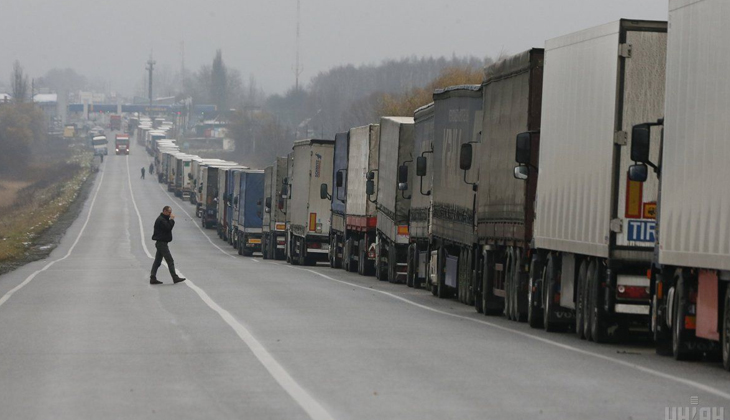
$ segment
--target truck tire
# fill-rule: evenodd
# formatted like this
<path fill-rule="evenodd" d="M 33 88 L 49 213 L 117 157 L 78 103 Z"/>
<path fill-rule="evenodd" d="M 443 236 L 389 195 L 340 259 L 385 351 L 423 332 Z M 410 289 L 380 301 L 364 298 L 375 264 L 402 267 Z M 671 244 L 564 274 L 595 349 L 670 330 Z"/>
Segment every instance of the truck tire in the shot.
<path fill-rule="evenodd" d="M 730 371 L 730 285 L 725 285 L 725 305 L 724 315 L 722 318 L 722 366 L 728 371 Z"/>
<path fill-rule="evenodd" d="M 503 314 L 504 310 L 504 300 L 493 295 L 493 285 L 495 273 L 493 269 L 493 262 L 495 257 L 494 252 L 485 252 L 484 259 L 482 277 L 483 284 L 482 289 L 483 312 L 486 316 Z"/>
<path fill-rule="evenodd" d="M 515 320 L 515 304 L 514 306 L 515 298 L 515 286 L 514 282 L 515 278 L 514 267 L 515 269 L 513 249 L 509 248 L 506 253 L 504 262 L 505 272 L 505 315 L 508 320 Z"/>
<path fill-rule="evenodd" d="M 415 261 L 415 244 L 410 244 L 407 249 L 407 266 L 406 283 L 407 287 L 414 287 L 416 275 L 415 268 L 416 268 Z"/>
<path fill-rule="evenodd" d="M 588 261 L 581 261 L 576 287 L 576 305 L 575 332 L 579 339 L 586 339 L 585 330 L 586 332 L 585 324 L 586 316 L 586 287 L 587 281 Z"/>
<path fill-rule="evenodd" d="M 382 239 L 379 239 L 376 246 L 375 272 L 375 277 L 380 281 L 389 281 L 388 271 L 386 270 L 382 261 L 384 253 L 384 248 L 387 249 L 383 244 Z"/>
<path fill-rule="evenodd" d="M 514 271 L 515 275 L 514 280 L 514 301 L 513 303 L 515 311 L 515 321 L 520 322 L 525 322 L 527 318 L 527 296 L 526 292 L 527 286 L 524 272 L 522 270 L 522 250 L 519 248 L 515 248 L 514 254 L 515 265 Z"/>
<path fill-rule="evenodd" d="M 482 275 L 482 261 L 478 254 L 475 253 L 476 260 L 473 264 L 475 268 L 473 276 L 474 298 L 474 307 L 477 313 L 483 313 L 484 309 L 483 305 L 482 290 L 483 284 Z"/>
<path fill-rule="evenodd" d="M 345 248 L 343 252 L 343 267 L 349 272 L 353 272 L 357 271 L 357 261 L 351 257 L 353 256 L 354 239 L 351 237 L 346 240 L 345 244 Z"/>
<path fill-rule="evenodd" d="M 446 252 L 443 246 L 441 246 L 438 251 L 437 268 L 437 295 L 439 299 L 444 299 L 449 297 L 447 294 L 445 282 L 445 266 Z"/>
<path fill-rule="evenodd" d="M 601 286 L 603 282 L 603 272 L 599 261 L 593 261 L 589 267 L 589 292 L 590 330 L 590 338 L 588 333 L 584 331 L 587 337 L 598 343 L 604 343 L 608 341 L 608 329 L 606 315 L 603 308 L 603 301 L 604 291 Z"/>
<path fill-rule="evenodd" d="M 554 332 L 559 330 L 559 327 L 555 321 L 551 319 L 554 311 L 554 293 L 556 285 L 556 279 L 560 270 L 559 263 L 555 260 L 558 258 L 553 255 L 548 257 L 548 261 L 543 280 L 544 289 L 543 287 L 543 327 L 546 332 Z"/>
<path fill-rule="evenodd" d="M 296 238 L 292 236 L 291 241 L 290 245 L 289 243 L 290 249 L 290 255 L 289 253 L 290 263 L 293 265 L 298 266 L 300 262 L 298 253 L 296 251 L 297 240 Z"/>
<path fill-rule="evenodd" d="M 688 348 L 688 332 L 685 328 L 684 323 L 687 312 L 688 296 L 688 286 L 686 278 L 680 274 L 676 280 L 674 296 L 674 308 L 672 324 L 672 352 L 675 360 L 687 360 L 691 357 L 691 352 Z"/>
<path fill-rule="evenodd" d="M 401 283 L 398 278 L 397 273 L 397 256 L 398 252 L 395 244 L 391 244 L 388 248 L 388 253 L 387 276 L 391 283 Z"/>
<path fill-rule="evenodd" d="M 359 240 L 358 245 L 358 274 L 365 276 L 366 274 L 366 268 L 367 252 L 365 249 L 365 238 Z"/>
<path fill-rule="evenodd" d="M 330 235 L 329 240 L 330 238 L 330 246 L 328 256 L 329 263 L 331 268 L 336 268 L 335 257 L 336 259 L 337 249 L 337 235 Z"/>
<path fill-rule="evenodd" d="M 528 325 L 532 328 L 543 328 L 543 321 L 542 317 L 543 313 L 541 305 L 542 301 L 541 297 L 542 281 L 544 268 L 542 263 L 534 257 L 530 263 L 530 268 L 528 284 L 528 304 L 527 319 Z"/>
<path fill-rule="evenodd" d="M 268 243 L 267 236 L 268 235 L 264 234 L 261 239 L 261 247 L 262 257 L 265 261 L 266 260 L 270 259 Z"/>

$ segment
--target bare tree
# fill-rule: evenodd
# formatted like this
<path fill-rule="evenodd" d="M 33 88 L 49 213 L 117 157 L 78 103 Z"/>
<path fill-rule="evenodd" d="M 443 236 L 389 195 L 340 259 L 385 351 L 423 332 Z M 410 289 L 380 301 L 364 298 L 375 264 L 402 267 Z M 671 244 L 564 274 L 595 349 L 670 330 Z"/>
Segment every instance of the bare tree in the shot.
<path fill-rule="evenodd" d="M 13 71 L 11 75 L 11 86 L 13 98 L 16 103 L 23 103 L 27 100 L 28 96 L 28 76 L 24 74 L 23 69 L 18 60 L 16 60 L 13 67 Z"/>

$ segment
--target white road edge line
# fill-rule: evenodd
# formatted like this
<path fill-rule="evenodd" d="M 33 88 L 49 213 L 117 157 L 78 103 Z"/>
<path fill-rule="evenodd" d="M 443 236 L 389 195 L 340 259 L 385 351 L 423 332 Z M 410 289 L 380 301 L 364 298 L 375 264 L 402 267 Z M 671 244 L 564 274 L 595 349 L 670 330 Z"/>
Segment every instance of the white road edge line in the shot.
<path fill-rule="evenodd" d="M 254 336 L 238 320 L 209 297 L 205 291 L 193 283 L 190 278 L 185 283 L 212 309 L 219 314 L 224 321 L 228 324 L 251 350 L 255 356 L 277 382 L 313 420 L 335 420 L 321 404 L 299 385 Z M 127 160 L 127 174 L 131 197 L 138 219 L 143 247 L 148 257 L 153 258 L 146 245 L 142 220 L 133 192 L 128 159 Z M 175 270 L 180 274 L 182 274 L 179 270 Z"/>
<path fill-rule="evenodd" d="M 450 313 L 426 306 L 409 300 L 386 291 L 379 290 L 340 280 L 331 277 L 313 270 L 296 267 L 285 264 L 277 264 L 284 265 L 290 268 L 309 272 L 335 282 L 382 294 L 401 301 L 419 308 L 451 317 L 471 321 L 527 338 L 558 347 L 581 354 L 597 358 L 614 363 L 649 374 L 683 384 L 712 394 L 730 401 L 730 393 L 724 392 L 720 390 L 695 381 L 671 375 L 666 373 L 614 358 L 585 350 L 519 331 L 490 322 Z"/>

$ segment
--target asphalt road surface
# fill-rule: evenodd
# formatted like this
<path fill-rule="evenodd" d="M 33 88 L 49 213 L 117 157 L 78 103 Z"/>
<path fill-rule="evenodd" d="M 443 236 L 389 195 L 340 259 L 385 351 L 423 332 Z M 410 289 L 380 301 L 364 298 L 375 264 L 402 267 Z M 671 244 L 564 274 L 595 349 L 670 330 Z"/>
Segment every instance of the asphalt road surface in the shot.
<path fill-rule="evenodd" d="M 150 157 L 133 141 L 131 156 L 107 156 L 82 212 L 55 251 L 45 260 L 32 263 L 0 278 L 0 417 L 10 419 L 364 419 L 666 419 L 674 407 L 723 409 L 724 418 L 730 418 L 730 375 L 712 362 L 678 362 L 655 355 L 649 344 L 597 345 L 568 334 L 550 334 L 496 317 L 486 317 L 454 301 L 440 300 L 425 292 L 326 267 L 301 268 L 257 258 L 241 257 L 212 230 L 202 230 L 191 205 L 171 196 L 150 176 L 140 180 L 140 167 L 149 167 Z M 151 239 L 153 223 L 164 205 L 171 205 L 177 218 L 171 249 L 178 271 L 189 280 L 174 286 L 164 265 L 158 273 L 162 286 L 148 285 L 154 247 Z"/>

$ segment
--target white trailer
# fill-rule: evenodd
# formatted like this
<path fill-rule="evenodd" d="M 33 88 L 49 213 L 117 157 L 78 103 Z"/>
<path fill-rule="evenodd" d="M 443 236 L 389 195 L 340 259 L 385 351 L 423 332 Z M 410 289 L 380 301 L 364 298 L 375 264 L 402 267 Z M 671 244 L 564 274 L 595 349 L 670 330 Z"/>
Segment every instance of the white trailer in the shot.
<path fill-rule="evenodd" d="M 327 261 L 329 252 L 330 210 L 330 202 L 320 196 L 321 184 L 326 184 L 331 191 L 334 144 L 334 140 L 307 139 L 294 142 L 293 150 L 292 173 L 289 182 L 291 187 L 288 211 L 290 222 L 288 228 L 287 259 L 294 264 L 314 264 L 318 261 Z"/>
<path fill-rule="evenodd" d="M 670 25 L 667 57 L 665 117 L 663 121 L 649 118 L 645 124 L 634 126 L 634 141 L 631 158 L 640 163 L 630 169 L 631 178 L 648 184 L 660 173 L 660 193 L 657 215 L 657 244 L 652 276 L 656 281 L 652 322 L 658 353 L 673 355 L 677 359 L 689 358 L 699 353 L 710 353 L 721 350 L 724 367 L 730 371 L 730 238 L 729 234 L 730 168 L 725 161 L 730 152 L 728 115 L 730 111 L 730 82 L 725 71 L 730 63 L 730 25 L 730 4 L 724 0 L 669 0 Z M 658 128 L 663 124 L 663 142 Z M 657 141 L 649 141 L 652 133 Z M 660 147 L 662 152 L 659 158 L 657 151 Z"/>
<path fill-rule="evenodd" d="M 578 336 L 599 342 L 604 341 L 636 324 L 649 328 L 650 282 L 645 275 L 652 259 L 653 223 L 651 209 L 657 200 L 658 183 L 655 179 L 642 185 L 627 179 L 632 127 L 636 123 L 661 118 L 664 107 L 664 79 L 666 62 L 667 22 L 622 20 L 546 41 L 535 226 L 534 235 L 535 258 L 530 281 L 541 289 L 543 324 L 548 331 L 573 325 Z"/>

